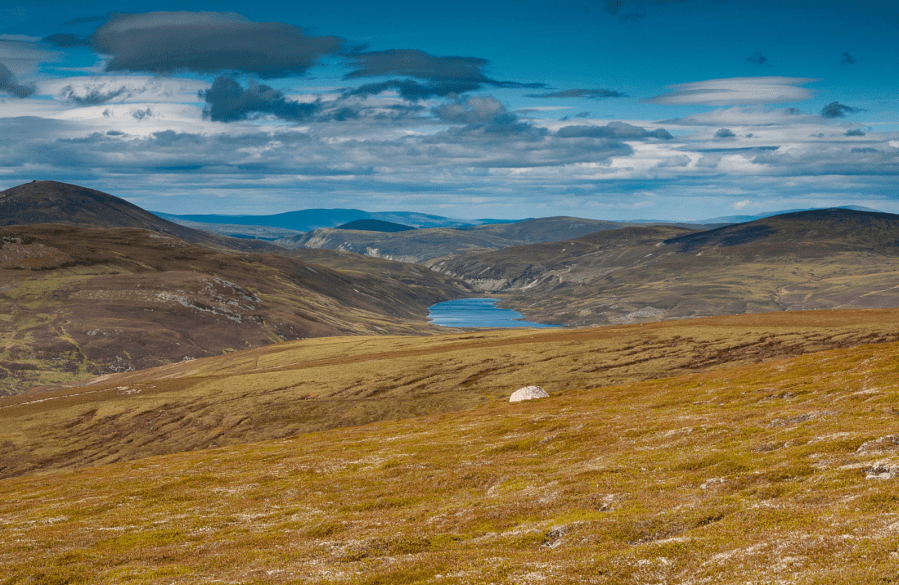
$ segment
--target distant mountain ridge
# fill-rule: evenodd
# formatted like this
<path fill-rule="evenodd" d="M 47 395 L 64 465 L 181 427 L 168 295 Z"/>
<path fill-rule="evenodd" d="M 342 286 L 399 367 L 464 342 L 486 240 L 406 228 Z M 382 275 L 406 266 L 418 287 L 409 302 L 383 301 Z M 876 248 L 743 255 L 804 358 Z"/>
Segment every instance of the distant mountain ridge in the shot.
<path fill-rule="evenodd" d="M 415 212 L 368 212 L 361 209 L 308 209 L 270 215 L 253 215 L 195 214 L 179 215 L 160 212 L 152 212 L 157 216 L 186 227 L 234 238 L 252 238 L 294 247 L 294 243 L 303 239 L 303 234 L 320 229 L 349 229 L 341 226 L 357 221 L 370 220 L 399 224 L 419 229 L 438 228 L 448 228 L 466 230 L 481 226 L 499 224 L 517 224 L 543 218 L 509 219 L 486 219 L 464 220 Z M 671 225 L 691 229 L 713 229 L 736 223 L 744 223 L 783 214 L 804 211 L 809 209 L 791 209 L 752 215 L 724 216 L 694 221 L 690 220 L 637 219 L 616 221 L 584 219 L 582 221 L 606 221 L 622 227 L 635 224 Z M 849 205 L 837 208 L 851 210 L 873 212 L 878 211 L 865 207 Z M 518 241 L 508 245 L 516 245 L 528 242 Z M 563 239 L 571 236 L 563 234 L 558 238 Z"/>
<path fill-rule="evenodd" d="M 880 213 L 881 211 L 862 206 L 848 205 L 829 208 L 799 208 L 786 210 L 766 212 L 760 214 L 750 215 L 742 215 L 722 216 L 693 221 L 667 222 L 663 220 L 647 219 L 641 219 L 631 220 L 632 223 L 637 223 L 641 224 L 650 223 L 668 223 L 674 225 L 683 225 L 698 224 L 710 226 L 710 228 L 723 227 L 715 224 L 724 224 L 745 223 L 779 215 L 809 211 L 814 211 L 820 209 L 839 209 L 868 212 Z"/>
<path fill-rule="evenodd" d="M 210 224 L 221 224 L 272 227 L 304 232 L 325 228 L 336 228 L 341 225 L 359 220 L 377 220 L 400 224 L 416 228 L 446 227 L 450 228 L 465 227 L 498 223 L 507 223 L 519 220 L 480 219 L 464 220 L 413 212 L 369 212 L 357 209 L 319 209 L 315 208 L 270 215 L 199 215 L 195 214 L 179 215 L 157 212 L 152 213 L 162 218 L 177 222 L 188 222 Z"/>
<path fill-rule="evenodd" d="M 494 250 L 526 244 L 565 240 L 600 231 L 615 230 L 628 226 L 623 223 L 561 216 L 459 228 L 426 228 L 389 233 L 335 229 L 318 229 L 301 235 L 275 240 L 276 244 L 290 249 L 319 248 L 345 251 L 404 262 L 421 263 L 436 258 L 480 251 Z"/>

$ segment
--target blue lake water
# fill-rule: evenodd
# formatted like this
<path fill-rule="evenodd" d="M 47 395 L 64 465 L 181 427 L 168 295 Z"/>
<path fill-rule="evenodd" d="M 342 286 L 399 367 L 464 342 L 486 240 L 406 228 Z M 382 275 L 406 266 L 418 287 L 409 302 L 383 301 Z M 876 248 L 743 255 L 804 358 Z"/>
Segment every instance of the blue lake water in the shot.
<path fill-rule="evenodd" d="M 542 324 L 522 320 L 524 316 L 516 311 L 495 307 L 499 299 L 481 298 L 467 298 L 439 303 L 429 307 L 429 320 L 438 325 L 448 327 L 478 327 L 497 328 L 520 327 L 562 327 L 559 325 Z"/>

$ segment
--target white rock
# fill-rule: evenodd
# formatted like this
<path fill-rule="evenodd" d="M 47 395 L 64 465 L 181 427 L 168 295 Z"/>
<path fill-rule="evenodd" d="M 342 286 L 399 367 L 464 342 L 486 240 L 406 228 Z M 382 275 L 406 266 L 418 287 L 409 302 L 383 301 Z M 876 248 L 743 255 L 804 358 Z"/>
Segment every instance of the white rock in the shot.
<path fill-rule="evenodd" d="M 536 386 L 528 386 L 516 390 L 510 397 L 509 402 L 517 402 L 541 398 L 545 398 L 549 396 L 547 392 L 542 387 Z"/>

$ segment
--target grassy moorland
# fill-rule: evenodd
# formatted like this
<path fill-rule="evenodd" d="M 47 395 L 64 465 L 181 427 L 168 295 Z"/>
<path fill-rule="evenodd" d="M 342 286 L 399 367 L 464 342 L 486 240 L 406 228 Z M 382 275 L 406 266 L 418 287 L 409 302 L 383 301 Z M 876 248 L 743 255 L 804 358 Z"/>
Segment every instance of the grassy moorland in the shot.
<path fill-rule="evenodd" d="M 634 345 L 608 354 L 599 340 L 560 336 L 537 343 L 507 332 L 481 337 L 419 338 L 420 349 L 389 339 L 385 346 L 345 345 L 342 352 L 320 340 L 249 351 L 229 381 L 223 357 L 205 361 L 175 380 L 185 388 L 198 383 L 227 404 L 238 386 L 257 394 L 274 427 L 288 402 L 270 403 L 277 376 L 307 392 L 326 381 L 311 362 L 338 364 L 362 395 L 385 385 L 364 375 L 394 376 L 396 387 L 412 389 L 415 377 L 431 372 L 426 387 L 461 392 L 472 386 L 481 398 L 476 408 L 302 434 L 298 436 L 1 480 L 0 489 L 0 583 L 743 583 L 850 584 L 899 582 L 899 343 L 861 344 L 896 334 L 896 313 L 793 315 L 793 323 L 717 319 L 669 334 L 662 325 L 612 330 L 606 342 Z M 83 419 L 67 425 L 52 411 L 45 411 L 52 422 L 40 436 L 50 450 L 66 441 L 65 427 L 76 437 Z M 545 383 L 551 398 L 510 405 L 504 398 L 522 382 Z M 134 378 L 120 384 L 120 401 L 133 400 L 128 416 L 150 406 L 145 388 Z M 115 418 L 106 406 L 35 393 L 74 412 L 94 410 L 93 418 Z M 24 396 L 4 399 L 2 430 L 26 414 L 9 415 Z M 155 397 L 159 417 L 175 400 L 175 387 Z M 844 347 L 778 359 L 777 348 L 798 353 L 830 344 Z M 131 428 L 132 443 L 152 435 Z M 116 441 L 115 435 L 96 434 L 95 441 Z M 656 366 L 642 357 L 658 350 Z M 437 352 L 441 342 L 457 350 Z"/>
<path fill-rule="evenodd" d="M 552 393 L 665 377 L 841 347 L 899 341 L 899 310 L 755 315 L 566 331 L 507 330 L 423 337 L 357 337 L 312 339 L 284 343 L 220 356 L 95 379 L 87 384 L 0 398 L 0 477 L 110 463 L 155 455 L 287 437 L 306 432 L 472 408 L 506 397 L 516 388 L 536 382 Z"/>
<path fill-rule="evenodd" d="M 290 436 L 304 432 L 474 407 L 505 396 L 519 386 L 537 382 L 551 392 L 596 387 L 674 375 L 865 343 L 885 343 L 899 340 L 899 310 L 752 315 L 568 331 L 507 330 L 423 337 L 358 337 L 303 340 L 91 380 L 85 384 L 0 399 L 0 477 L 119 461 L 147 456 Z"/>

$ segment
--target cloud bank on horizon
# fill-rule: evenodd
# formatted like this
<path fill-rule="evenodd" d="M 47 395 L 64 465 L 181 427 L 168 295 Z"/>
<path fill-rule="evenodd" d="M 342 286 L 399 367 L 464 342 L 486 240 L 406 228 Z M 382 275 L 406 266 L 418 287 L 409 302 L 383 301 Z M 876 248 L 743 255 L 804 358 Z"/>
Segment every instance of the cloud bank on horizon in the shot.
<path fill-rule="evenodd" d="M 714 0 L 627 0 L 524 6 L 503 0 L 488 8 L 463 0 L 452 15 L 399 2 L 391 15 L 356 0 L 339 0 L 328 6 L 270 9 L 234 2 L 181 10 L 140 11 L 140 4 L 102 2 L 87 13 L 72 4 L 51 15 L 32 3 L 14 8 L 0 29 L 0 188 L 42 178 L 82 184 L 121 195 L 148 208 L 172 212 L 271 213 L 310 207 L 357 207 L 373 210 L 406 209 L 461 217 L 567 215 L 615 219 L 644 217 L 700 219 L 739 210 L 858 204 L 899 213 L 899 98 L 896 93 L 899 59 L 890 34 L 899 22 L 899 3 L 859 0 L 848 15 L 842 2 L 737 3 Z"/>

